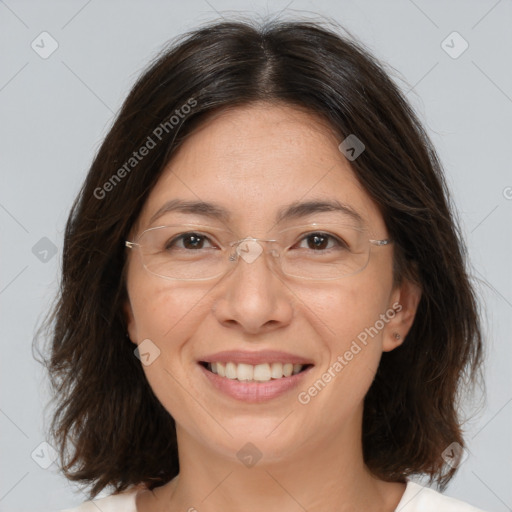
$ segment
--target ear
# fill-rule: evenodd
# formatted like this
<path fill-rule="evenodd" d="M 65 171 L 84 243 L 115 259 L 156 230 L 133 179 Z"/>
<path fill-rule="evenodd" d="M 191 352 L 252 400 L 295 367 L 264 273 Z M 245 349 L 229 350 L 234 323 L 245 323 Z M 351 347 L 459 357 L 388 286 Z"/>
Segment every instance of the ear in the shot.
<path fill-rule="evenodd" d="M 135 320 L 131 304 L 128 298 L 127 298 L 123 305 L 123 310 L 125 318 L 127 329 L 127 335 L 133 343 L 137 345 L 137 338 L 138 340 L 136 329 Z"/>
<path fill-rule="evenodd" d="M 383 343 L 382 347 L 383 351 L 391 351 L 402 344 L 413 323 L 422 292 L 420 286 L 413 282 L 404 278 L 401 284 L 393 290 L 390 299 L 388 312 L 394 311 L 394 316 L 388 315 L 389 320 L 383 333 Z"/>

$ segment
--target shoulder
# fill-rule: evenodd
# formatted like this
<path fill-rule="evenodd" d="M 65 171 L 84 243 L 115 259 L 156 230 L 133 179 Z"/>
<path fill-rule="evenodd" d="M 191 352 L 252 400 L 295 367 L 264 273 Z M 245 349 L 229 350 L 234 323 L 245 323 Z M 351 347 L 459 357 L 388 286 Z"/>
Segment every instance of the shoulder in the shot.
<path fill-rule="evenodd" d="M 409 480 L 404 494 L 394 512 L 420 512 L 434 510 L 437 512 L 485 512 L 464 502 L 451 497 L 446 496 L 432 489 L 420 485 Z"/>
<path fill-rule="evenodd" d="M 97 512 L 101 509 L 101 512 L 137 512 L 136 507 L 136 499 L 137 489 L 135 489 L 112 495 L 106 497 L 85 502 L 76 508 L 60 510 L 60 512 Z"/>

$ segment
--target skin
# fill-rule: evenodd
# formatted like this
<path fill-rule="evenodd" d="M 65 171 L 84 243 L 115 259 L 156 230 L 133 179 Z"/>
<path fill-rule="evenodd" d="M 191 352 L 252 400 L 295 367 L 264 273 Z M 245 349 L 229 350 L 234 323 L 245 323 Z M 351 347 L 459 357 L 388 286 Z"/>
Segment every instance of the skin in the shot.
<path fill-rule="evenodd" d="M 126 313 L 130 338 L 136 344 L 149 337 L 162 353 L 151 365 L 142 367 L 155 394 L 176 422 L 180 467 L 180 475 L 164 486 L 137 494 L 138 512 L 186 510 L 215 511 L 338 511 L 343 510 L 394 511 L 405 489 L 405 484 L 381 481 L 372 475 L 364 464 L 361 441 L 363 400 L 372 382 L 383 351 L 389 351 L 401 344 L 412 324 L 421 292 L 407 280 L 394 289 L 392 279 L 393 245 L 372 248 L 368 266 L 358 274 L 338 280 L 318 282 L 284 278 L 269 269 L 264 256 L 249 264 L 240 259 L 232 272 L 221 278 L 200 282 L 169 281 L 150 274 L 143 267 L 135 251 L 129 251 Z M 153 189 L 132 232 L 133 237 L 150 226 L 149 219 L 166 201 L 176 198 L 217 202 L 231 212 L 230 228 L 242 237 L 269 238 L 278 208 L 296 201 L 337 198 L 362 214 L 372 238 L 384 239 L 389 235 L 378 208 L 356 179 L 349 162 L 337 148 L 341 140 L 319 119 L 292 106 L 258 103 L 222 112 L 201 125 L 180 148 Z M 302 387 L 263 403 L 250 405 L 221 394 L 207 382 L 196 361 L 201 355 L 230 349 L 251 350 L 282 350 L 310 358 L 315 365 Z M 402 307 L 352 360 L 305 406 L 297 401 L 297 392 L 306 390 L 347 350 L 359 333 L 371 326 L 397 302 Z M 263 456 L 251 469 L 243 465 L 235 454 L 248 442 L 252 442 Z M 207 222 L 201 216 L 180 214 L 180 221 Z M 162 225 L 169 217 L 164 217 L 152 225 Z M 211 220 L 207 224 L 224 227 L 222 223 Z M 315 221 L 315 215 L 303 220 Z"/>

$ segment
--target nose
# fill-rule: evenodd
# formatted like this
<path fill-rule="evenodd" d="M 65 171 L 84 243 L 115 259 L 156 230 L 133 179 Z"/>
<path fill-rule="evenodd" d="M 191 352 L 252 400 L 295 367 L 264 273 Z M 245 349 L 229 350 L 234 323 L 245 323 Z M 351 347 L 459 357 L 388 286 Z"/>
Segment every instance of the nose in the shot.
<path fill-rule="evenodd" d="M 235 269 L 228 274 L 219 285 L 217 292 L 217 297 L 214 303 L 214 313 L 218 321 L 226 327 L 236 328 L 251 334 L 270 331 L 288 325 L 293 317 L 292 294 L 277 271 L 272 261 L 273 257 L 271 253 L 272 249 L 256 241 L 247 240 L 240 243 L 236 248 L 237 258 Z"/>

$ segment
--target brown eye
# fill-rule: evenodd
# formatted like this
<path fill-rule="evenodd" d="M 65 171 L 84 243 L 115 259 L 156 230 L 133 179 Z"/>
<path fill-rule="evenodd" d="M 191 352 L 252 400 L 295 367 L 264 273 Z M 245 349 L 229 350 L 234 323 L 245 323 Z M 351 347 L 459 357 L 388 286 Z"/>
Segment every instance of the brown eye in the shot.
<path fill-rule="evenodd" d="M 300 241 L 299 246 L 300 247 L 308 249 L 315 251 L 321 251 L 330 249 L 335 248 L 347 248 L 346 244 L 333 236 L 326 233 L 322 233 L 311 233 L 307 235 Z M 305 240 L 307 245 L 305 248 L 303 244 Z"/>
<path fill-rule="evenodd" d="M 307 237 L 308 244 L 308 248 L 313 249 L 318 249 L 322 250 L 327 248 L 328 244 L 328 240 L 329 241 L 327 236 L 316 234 L 314 234 Z"/>
<path fill-rule="evenodd" d="M 195 233 L 185 233 L 169 241 L 165 247 L 167 251 L 175 247 L 180 248 L 192 250 L 203 249 L 205 243 L 209 243 L 206 236 Z"/>

